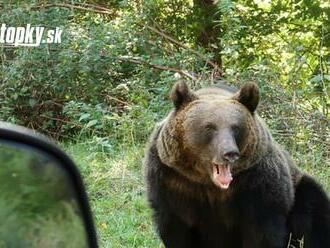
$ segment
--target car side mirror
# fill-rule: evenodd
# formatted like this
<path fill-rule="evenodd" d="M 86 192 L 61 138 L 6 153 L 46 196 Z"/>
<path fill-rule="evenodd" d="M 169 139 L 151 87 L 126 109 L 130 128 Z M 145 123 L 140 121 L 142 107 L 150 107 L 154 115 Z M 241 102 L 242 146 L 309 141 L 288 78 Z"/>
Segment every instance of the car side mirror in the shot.
<path fill-rule="evenodd" d="M 0 247 L 97 247 L 97 239 L 90 208 L 81 177 L 75 165 L 67 155 L 48 139 L 30 130 L 0 121 L 0 218 L 1 222 L 0 231 Z"/>

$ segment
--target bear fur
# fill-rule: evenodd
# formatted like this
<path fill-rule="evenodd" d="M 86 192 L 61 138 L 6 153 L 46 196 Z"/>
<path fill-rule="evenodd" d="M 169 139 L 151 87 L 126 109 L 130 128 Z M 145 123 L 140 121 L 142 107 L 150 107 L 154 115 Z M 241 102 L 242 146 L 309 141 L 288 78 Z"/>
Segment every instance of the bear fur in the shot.
<path fill-rule="evenodd" d="M 295 165 L 289 154 L 274 141 L 267 127 L 255 111 L 259 102 L 259 89 L 255 83 L 246 83 L 236 94 L 224 88 L 206 88 L 192 93 L 185 82 L 177 82 L 172 90 L 171 98 L 175 107 L 163 121 L 156 126 L 145 153 L 145 164 L 149 203 L 154 212 L 154 220 L 159 234 L 166 247 L 173 248 L 193 247 L 218 248 L 283 248 L 299 239 L 303 239 L 306 248 L 330 247 L 330 204 L 327 195 L 314 180 L 300 171 Z"/>

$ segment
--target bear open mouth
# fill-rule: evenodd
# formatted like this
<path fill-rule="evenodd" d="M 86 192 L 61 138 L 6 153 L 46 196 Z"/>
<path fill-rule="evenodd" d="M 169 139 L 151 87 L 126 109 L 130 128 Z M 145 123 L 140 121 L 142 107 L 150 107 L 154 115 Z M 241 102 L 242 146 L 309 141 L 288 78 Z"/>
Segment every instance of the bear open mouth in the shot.
<path fill-rule="evenodd" d="M 228 189 L 231 182 L 233 178 L 230 170 L 230 166 L 229 165 L 225 165 L 213 164 L 213 174 L 212 179 L 215 184 L 222 189 Z"/>

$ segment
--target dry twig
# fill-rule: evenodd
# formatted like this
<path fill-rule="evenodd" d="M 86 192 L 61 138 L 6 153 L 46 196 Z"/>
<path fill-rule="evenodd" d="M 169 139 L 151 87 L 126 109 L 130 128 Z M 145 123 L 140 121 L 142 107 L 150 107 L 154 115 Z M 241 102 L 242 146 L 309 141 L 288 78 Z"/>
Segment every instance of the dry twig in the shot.
<path fill-rule="evenodd" d="M 81 4 L 77 3 L 73 4 L 63 3 L 51 3 L 49 4 L 44 4 L 40 5 L 32 6 L 32 10 L 33 9 L 52 8 L 53 7 L 67 8 L 76 9 L 80 10 L 93 12 L 97 13 L 102 14 L 113 16 L 115 15 L 115 13 L 109 9 L 100 6 L 89 4 Z"/>

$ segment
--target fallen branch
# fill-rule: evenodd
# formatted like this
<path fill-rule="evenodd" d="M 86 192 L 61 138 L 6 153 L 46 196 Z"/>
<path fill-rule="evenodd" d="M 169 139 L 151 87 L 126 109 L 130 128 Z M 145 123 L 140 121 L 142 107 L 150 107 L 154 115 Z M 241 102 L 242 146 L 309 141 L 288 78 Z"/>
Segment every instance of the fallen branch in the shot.
<path fill-rule="evenodd" d="M 113 100 L 124 105 L 130 105 L 128 102 L 124 101 L 112 96 L 108 95 L 105 96 L 105 97 L 109 102 L 109 100 Z"/>
<path fill-rule="evenodd" d="M 117 59 L 121 61 L 130 62 L 136 64 L 144 65 L 152 68 L 162 70 L 176 72 L 183 76 L 195 81 L 196 79 L 194 76 L 187 72 L 178 68 L 165 66 L 161 65 L 157 65 L 148 63 L 138 58 L 135 58 L 122 56 L 117 58 Z"/>

